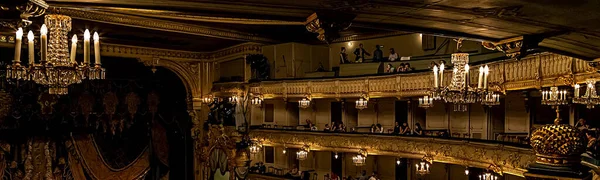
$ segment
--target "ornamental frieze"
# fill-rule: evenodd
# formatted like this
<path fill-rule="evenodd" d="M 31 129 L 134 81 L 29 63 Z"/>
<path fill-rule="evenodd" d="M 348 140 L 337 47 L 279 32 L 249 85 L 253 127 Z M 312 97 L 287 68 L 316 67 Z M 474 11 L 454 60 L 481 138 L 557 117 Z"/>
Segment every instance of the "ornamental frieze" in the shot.
<path fill-rule="evenodd" d="M 523 176 L 526 167 L 531 163 L 535 162 L 536 157 L 532 150 L 528 148 L 516 147 L 494 143 L 476 142 L 428 137 L 408 137 L 381 135 L 353 134 L 348 134 L 309 132 L 299 132 L 275 130 L 254 130 L 249 133 L 251 138 L 260 142 L 264 145 L 275 146 L 284 146 L 290 148 L 299 148 L 305 145 L 309 146 L 311 151 L 331 151 L 356 153 L 361 149 L 366 149 L 370 155 L 382 155 L 418 159 L 428 156 L 433 157 L 434 162 L 440 162 L 481 168 L 485 168 L 493 164 L 501 169 L 502 173 L 506 173 L 519 176 Z"/>

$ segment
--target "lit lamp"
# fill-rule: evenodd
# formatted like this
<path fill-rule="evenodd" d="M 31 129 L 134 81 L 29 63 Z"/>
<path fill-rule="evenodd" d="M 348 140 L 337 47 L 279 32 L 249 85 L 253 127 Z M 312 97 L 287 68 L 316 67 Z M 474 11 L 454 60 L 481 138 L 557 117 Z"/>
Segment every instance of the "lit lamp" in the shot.
<path fill-rule="evenodd" d="M 298 101 L 299 103 L 299 108 L 301 108 L 305 109 L 309 107 L 310 107 L 311 102 L 311 98 L 310 95 L 308 95 L 302 99 Z"/>
<path fill-rule="evenodd" d="M 422 108 L 428 108 L 433 107 L 433 97 L 427 96 L 422 97 L 424 98 L 419 98 L 419 104 L 418 106 Z"/>
<path fill-rule="evenodd" d="M 467 167 L 465 167 L 465 172 L 464 170 L 465 174 L 466 175 L 468 176 L 469 174 L 469 168 Z"/>
<path fill-rule="evenodd" d="M 499 98 L 500 96 L 501 95 L 490 92 L 491 93 L 486 93 L 483 97 L 481 101 L 482 106 L 483 105 L 492 106 L 499 105 L 500 103 Z"/>
<path fill-rule="evenodd" d="M 352 159 L 353 163 L 357 166 L 364 166 L 366 164 L 367 152 L 366 150 L 362 149 L 361 149 L 356 156 L 352 157 Z"/>
<path fill-rule="evenodd" d="M 308 146 L 306 145 L 305 145 L 296 153 L 298 161 L 299 160 L 306 160 L 308 156 L 309 151 L 310 151 Z"/>
<path fill-rule="evenodd" d="M 209 104 L 213 102 L 214 101 L 214 97 L 213 99 L 212 95 L 207 95 L 202 98 L 202 102 L 205 104 Z"/>
<path fill-rule="evenodd" d="M 251 100 L 251 104 L 257 107 L 261 107 L 263 101 L 261 97 L 259 96 L 255 96 L 257 97 L 253 97 Z"/>
<path fill-rule="evenodd" d="M 228 99 L 230 103 L 235 104 L 238 102 L 238 97 L 235 95 L 232 96 L 228 98 Z"/>
<path fill-rule="evenodd" d="M 334 158 L 337 159 L 338 159 L 338 156 L 339 158 L 337 151 L 334 155 Z"/>
<path fill-rule="evenodd" d="M 21 49 L 23 34 L 23 29 L 20 27 L 16 33 L 15 50 L 15 56 L 12 64 L 7 66 L 7 79 L 33 81 L 37 84 L 43 85 L 49 88 L 48 94 L 64 95 L 68 94 L 68 87 L 73 84 L 78 84 L 85 80 L 92 80 L 105 79 L 105 69 L 100 66 L 100 39 L 96 32 L 94 35 L 94 42 L 95 58 L 96 62 L 94 66 L 90 66 L 89 62 L 90 58 L 90 34 L 89 30 L 85 30 L 84 37 L 84 58 L 83 63 L 78 63 L 75 58 L 77 43 L 76 34 L 71 40 L 71 49 L 69 49 L 69 42 L 68 35 L 72 27 L 72 22 L 71 17 L 63 15 L 53 14 L 47 14 L 44 19 L 45 24 L 40 27 L 40 61 L 36 63 L 34 55 L 34 45 L 35 39 L 34 32 L 30 30 L 27 35 L 28 47 L 28 60 L 27 66 L 21 65 Z"/>
<path fill-rule="evenodd" d="M 401 164 L 401 161 L 398 157 L 396 160 L 396 164 L 399 165 Z"/>
<path fill-rule="evenodd" d="M 574 88 L 574 92 L 573 103 L 581 104 L 586 106 L 589 110 L 590 109 L 594 108 L 596 105 L 600 104 L 600 98 L 597 94 L 597 93 L 595 89 L 595 85 L 597 81 L 596 79 L 590 79 L 586 80 L 586 90 L 584 95 L 580 97 L 580 85 L 575 83 Z"/>
<path fill-rule="evenodd" d="M 355 106 L 356 109 L 361 110 L 366 109 L 368 106 L 368 98 L 369 97 L 365 98 L 362 97 L 358 99 L 355 103 L 356 103 Z"/>
<path fill-rule="evenodd" d="M 541 103 L 545 105 L 555 106 L 564 105 L 568 104 L 567 97 L 567 91 L 565 90 L 559 90 L 558 87 L 552 87 L 548 90 L 543 90 L 542 93 L 542 99 Z"/>
<path fill-rule="evenodd" d="M 420 175 L 426 175 L 430 173 L 430 164 L 427 162 L 423 160 L 421 162 L 415 165 L 416 167 L 416 173 Z"/>
<path fill-rule="evenodd" d="M 249 148 L 251 154 L 256 154 L 260 152 L 261 148 L 261 146 L 257 143 L 253 143 Z"/>

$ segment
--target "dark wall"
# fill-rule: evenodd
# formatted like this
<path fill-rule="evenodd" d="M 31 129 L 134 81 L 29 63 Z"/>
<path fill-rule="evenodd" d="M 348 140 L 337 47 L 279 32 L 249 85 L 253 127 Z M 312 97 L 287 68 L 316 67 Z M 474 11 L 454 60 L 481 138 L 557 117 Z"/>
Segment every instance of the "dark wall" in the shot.
<path fill-rule="evenodd" d="M 103 66 L 106 70 L 106 80 L 88 81 L 70 86 L 68 95 L 56 96 L 56 103 L 50 113 L 44 113 L 38 101 L 40 95 L 46 94 L 47 88 L 31 82 L 19 81 L 6 81 L 5 76 L 6 65 L 12 62 L 14 50 L 10 48 L 0 48 L 0 89 L 11 94 L 14 99 L 10 115 L 0 120 L 0 140 L 6 140 L 15 144 L 22 144 L 30 137 L 48 137 L 57 142 L 64 142 L 71 133 L 77 135 L 94 134 L 99 145 L 104 147 L 103 154 L 110 157 L 115 148 L 122 148 L 124 152 L 111 158 L 127 162 L 127 156 L 134 156 L 137 148 L 150 146 L 151 123 L 159 123 L 166 131 L 168 144 L 163 145 L 169 147 L 169 159 L 168 168 L 152 156 L 152 169 L 147 177 L 151 179 L 157 179 L 169 169 L 170 179 L 192 179 L 193 175 L 192 166 L 192 148 L 190 134 L 191 123 L 187 111 L 186 92 L 185 87 L 175 73 L 163 68 L 159 67 L 155 73 L 134 58 L 102 57 Z M 119 103 L 114 118 L 130 119 L 131 125 L 122 132 L 112 133 L 102 125 L 100 119 L 107 119 L 102 102 L 102 97 L 110 91 L 118 95 Z M 93 95 L 95 102 L 93 109 L 94 115 L 89 118 L 89 122 L 85 122 L 77 103 L 80 96 L 88 92 Z M 141 101 L 137 114 L 134 118 L 129 118 L 127 114 L 127 107 L 124 102 L 127 94 L 132 92 L 138 94 Z M 156 93 L 159 97 L 158 111 L 154 117 L 148 114 L 147 98 L 149 93 Z M 26 53 L 21 57 L 26 59 Z M 81 54 L 78 59 L 83 59 Z"/>

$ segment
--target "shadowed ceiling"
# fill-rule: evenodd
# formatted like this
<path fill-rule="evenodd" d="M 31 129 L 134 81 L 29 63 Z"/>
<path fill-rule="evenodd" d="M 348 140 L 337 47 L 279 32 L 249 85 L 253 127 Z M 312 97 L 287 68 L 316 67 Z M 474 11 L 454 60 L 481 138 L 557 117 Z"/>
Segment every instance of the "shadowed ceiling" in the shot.
<path fill-rule="evenodd" d="M 454 37 L 461 37 L 485 41 L 495 41 L 525 35 L 541 35 L 546 38 L 538 45 L 549 50 L 571 55 L 590 60 L 600 57 L 600 12 L 600 1 L 591 1 L 535 0 L 531 1 L 509 0 L 440 0 L 436 1 L 422 0 L 307 0 L 297 1 L 263 0 L 213 1 L 195 0 L 46 0 L 53 7 L 59 7 L 59 11 L 69 15 L 78 20 L 74 26 L 82 29 L 87 26 L 98 27 L 108 41 L 136 44 L 144 43 L 149 46 L 201 51 L 210 51 L 249 41 L 258 42 L 267 44 L 285 42 L 321 43 L 316 38 L 316 34 L 308 32 L 303 24 L 307 17 L 317 10 L 335 10 L 353 13 L 357 15 L 351 27 L 342 33 L 342 37 L 365 37 L 379 34 L 383 36 L 396 33 L 414 32 Z"/>

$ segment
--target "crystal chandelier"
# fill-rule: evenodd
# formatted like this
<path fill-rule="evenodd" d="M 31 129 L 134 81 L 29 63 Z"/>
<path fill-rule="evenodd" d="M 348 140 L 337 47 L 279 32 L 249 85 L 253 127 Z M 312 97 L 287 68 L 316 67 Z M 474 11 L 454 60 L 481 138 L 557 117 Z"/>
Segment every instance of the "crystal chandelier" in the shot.
<path fill-rule="evenodd" d="M 365 95 L 363 95 L 364 97 L 365 98 L 361 97 L 355 102 L 355 108 L 359 110 L 362 110 L 367 108 L 368 106 L 368 102 L 369 98 Z"/>
<path fill-rule="evenodd" d="M 586 90 L 584 95 L 580 97 L 580 86 L 579 84 L 575 84 L 574 89 L 574 94 L 573 103 L 581 104 L 586 105 L 587 108 L 590 109 L 594 108 L 596 105 L 600 104 L 600 98 L 597 94 L 596 90 L 595 89 L 595 85 L 597 81 L 596 79 L 589 79 L 587 80 L 586 81 Z"/>
<path fill-rule="evenodd" d="M 424 160 L 420 160 L 422 161 L 415 165 L 416 167 L 416 173 L 420 175 L 426 175 L 430 173 L 430 163 Z"/>
<path fill-rule="evenodd" d="M 87 79 L 90 80 L 105 79 L 105 69 L 101 67 L 99 37 L 95 32 L 93 36 L 94 44 L 95 66 L 90 66 L 90 33 L 87 29 L 84 34 L 84 59 L 82 63 L 76 62 L 77 35 L 73 35 L 70 53 L 68 47 L 68 34 L 71 30 L 71 17 L 57 14 L 50 14 L 45 16 L 45 24 L 41 25 L 40 36 L 40 58 L 39 63 L 35 63 L 34 48 L 34 34 L 32 30 L 27 34 L 28 42 L 28 66 L 21 65 L 21 48 L 23 32 L 23 28 L 19 28 L 16 34 L 15 49 L 15 55 L 12 65 L 7 65 L 7 79 L 31 81 L 49 87 L 49 94 L 65 95 L 68 94 L 68 86 L 74 84 L 78 84 Z"/>
<path fill-rule="evenodd" d="M 367 152 L 366 150 L 362 149 L 361 149 L 356 156 L 352 157 L 352 160 L 356 167 L 357 166 L 364 166 L 366 164 Z"/>
<path fill-rule="evenodd" d="M 304 146 L 296 153 L 298 161 L 299 160 L 306 160 L 308 156 L 309 149 L 307 145 Z"/>
<path fill-rule="evenodd" d="M 543 90 L 542 93 L 542 99 L 541 104 L 546 105 L 555 106 L 564 105 L 568 104 L 567 97 L 567 91 L 565 90 L 559 90 L 558 87 L 551 87 L 550 90 Z"/>
<path fill-rule="evenodd" d="M 469 55 L 466 53 L 455 53 L 451 55 L 451 61 L 454 66 L 452 73 L 452 77 L 450 85 L 444 87 L 443 80 L 443 74 L 444 64 L 440 64 L 440 71 L 438 72 L 436 67 L 434 67 L 434 94 L 439 95 L 446 103 L 450 103 L 454 104 L 454 111 L 462 112 L 467 111 L 468 104 L 476 103 L 477 99 L 477 95 L 474 88 L 473 89 L 468 86 L 469 82 L 469 67 L 468 63 L 469 59 Z M 438 82 L 438 76 L 440 80 Z"/>
<path fill-rule="evenodd" d="M 263 100 L 261 96 L 256 96 L 251 99 L 251 104 L 257 107 L 261 107 Z"/>
<path fill-rule="evenodd" d="M 305 109 L 309 107 L 310 107 L 311 102 L 311 98 L 310 95 L 308 95 L 306 96 L 302 99 L 298 101 L 299 103 L 299 107 Z"/>
<path fill-rule="evenodd" d="M 419 104 L 418 106 L 422 108 L 428 108 L 433 107 L 433 100 L 434 98 L 430 96 L 424 96 L 423 98 L 419 98 Z"/>

